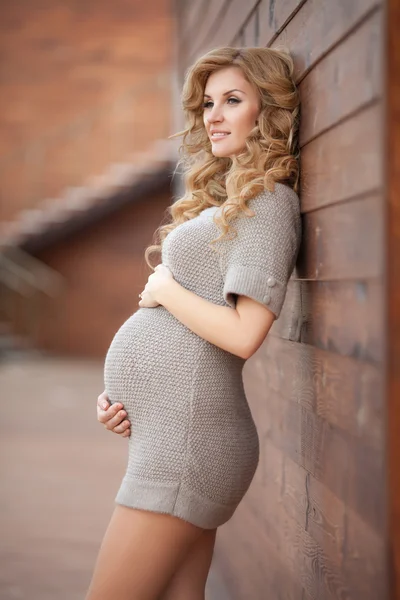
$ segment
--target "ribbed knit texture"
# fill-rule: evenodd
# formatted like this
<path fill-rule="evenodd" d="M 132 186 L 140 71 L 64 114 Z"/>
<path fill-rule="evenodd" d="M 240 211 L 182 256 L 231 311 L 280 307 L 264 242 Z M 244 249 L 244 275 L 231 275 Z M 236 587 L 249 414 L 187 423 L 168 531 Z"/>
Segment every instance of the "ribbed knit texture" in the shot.
<path fill-rule="evenodd" d="M 105 388 L 111 401 L 123 403 L 130 419 L 132 432 L 129 441 L 129 459 L 126 473 L 115 501 L 127 506 L 171 514 L 204 528 L 214 528 L 226 522 L 233 514 L 252 481 L 259 459 L 259 444 L 257 432 L 245 395 L 242 378 L 242 371 L 245 360 L 221 349 L 196 335 L 162 306 L 152 308 L 139 308 L 122 326 L 113 339 L 105 360 Z M 285 298 L 288 280 L 293 271 L 301 239 L 301 222 L 298 196 L 287 186 L 277 183 L 274 192 L 263 191 L 247 203 L 256 216 L 241 215 L 231 223 L 238 234 L 236 238 L 217 243 L 217 252 L 209 247 L 209 242 L 219 236 L 220 232 L 213 219 L 218 207 L 210 207 L 194 218 L 176 227 L 163 242 L 162 262 L 169 267 L 179 284 L 213 303 L 234 308 L 238 294 L 249 296 L 266 306 L 278 317 Z"/>

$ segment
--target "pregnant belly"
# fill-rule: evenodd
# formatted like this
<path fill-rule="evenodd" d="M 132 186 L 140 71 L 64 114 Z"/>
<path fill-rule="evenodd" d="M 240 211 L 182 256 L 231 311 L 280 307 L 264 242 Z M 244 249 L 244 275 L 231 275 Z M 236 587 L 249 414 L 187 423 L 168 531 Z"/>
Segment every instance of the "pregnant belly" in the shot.
<path fill-rule="evenodd" d="M 226 457 L 241 456 L 241 464 L 254 464 L 258 455 L 257 436 L 244 393 L 241 371 L 244 360 L 224 351 L 193 333 L 162 306 L 154 308 L 141 308 L 128 319 L 116 333 L 106 356 L 104 373 L 105 387 L 111 402 L 122 402 L 132 426 L 128 472 L 133 477 L 169 482 L 179 480 L 186 460 L 196 479 L 198 465 L 204 463 L 204 456 L 211 452 L 210 463 L 221 463 L 223 468 L 212 475 L 216 481 L 228 479 L 224 461 Z M 233 479 L 243 478 L 234 460 Z"/>
<path fill-rule="evenodd" d="M 145 403 L 147 416 L 151 405 L 156 412 L 159 408 L 157 399 L 164 402 L 167 397 L 173 405 L 173 396 L 176 391 L 177 386 L 190 389 L 191 375 L 197 352 L 204 341 L 181 323 L 161 305 L 155 308 L 141 308 L 128 318 L 115 335 L 105 358 L 104 373 L 105 388 L 111 402 L 123 402 L 129 416 L 137 422 L 140 418 L 141 408 Z"/>

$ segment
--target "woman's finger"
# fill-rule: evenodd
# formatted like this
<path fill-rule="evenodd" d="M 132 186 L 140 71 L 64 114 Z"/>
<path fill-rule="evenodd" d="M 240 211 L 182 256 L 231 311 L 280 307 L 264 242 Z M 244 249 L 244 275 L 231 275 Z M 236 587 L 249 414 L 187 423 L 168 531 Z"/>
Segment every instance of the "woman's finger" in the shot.
<path fill-rule="evenodd" d="M 110 402 L 107 394 L 105 390 L 103 393 L 98 396 L 97 402 L 98 406 L 104 410 L 105 410 L 110 406 Z"/>
<path fill-rule="evenodd" d="M 108 422 L 117 415 L 118 411 L 122 410 L 124 406 L 120 403 L 116 403 L 112 405 L 106 410 L 100 409 L 98 409 L 98 420 L 103 424 Z"/>
<path fill-rule="evenodd" d="M 121 435 L 121 437 L 129 437 L 131 434 L 131 429 L 129 428 L 125 430 Z"/>
<path fill-rule="evenodd" d="M 125 419 L 125 420 L 115 427 L 114 427 L 112 431 L 118 434 L 119 434 L 123 433 L 126 429 L 130 427 L 130 423 L 129 420 Z"/>
<path fill-rule="evenodd" d="M 120 425 L 127 415 L 126 411 L 125 410 L 121 410 L 117 412 L 117 413 L 114 417 L 105 422 L 104 421 L 104 425 L 108 430 L 112 430 L 118 425 Z"/>
<path fill-rule="evenodd" d="M 151 308 L 159 306 L 159 303 L 155 301 L 152 297 L 150 293 L 149 293 L 144 290 L 140 295 L 140 299 L 138 303 L 139 306 L 143 308 Z"/>

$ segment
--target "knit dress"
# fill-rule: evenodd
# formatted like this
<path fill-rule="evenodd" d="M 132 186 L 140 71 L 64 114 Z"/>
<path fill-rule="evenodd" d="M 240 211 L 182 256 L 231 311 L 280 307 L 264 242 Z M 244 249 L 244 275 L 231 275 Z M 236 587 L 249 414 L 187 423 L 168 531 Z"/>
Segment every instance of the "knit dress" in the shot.
<path fill-rule="evenodd" d="M 230 519 L 250 485 L 259 462 L 259 442 L 256 428 L 245 394 L 242 377 L 244 359 L 220 348 L 195 334 L 160 304 L 154 308 L 140 308 L 128 318 L 115 335 L 105 359 L 105 389 L 112 403 L 122 402 L 131 422 L 128 466 L 115 501 L 125 506 L 173 515 L 205 529 L 218 527 Z M 277 183 L 274 192 L 263 191 L 247 203 L 255 215 L 251 217 L 242 214 L 231 222 L 238 237 L 218 242 L 216 252 L 208 244 L 222 233 L 213 220 L 218 207 L 208 207 L 197 216 L 179 225 L 167 235 L 162 246 L 162 263 L 168 267 L 179 284 L 212 303 L 234 309 L 238 295 L 245 295 L 266 306 L 278 317 L 284 302 L 288 280 L 293 271 L 299 248 L 301 233 L 299 198 L 289 186 Z"/>

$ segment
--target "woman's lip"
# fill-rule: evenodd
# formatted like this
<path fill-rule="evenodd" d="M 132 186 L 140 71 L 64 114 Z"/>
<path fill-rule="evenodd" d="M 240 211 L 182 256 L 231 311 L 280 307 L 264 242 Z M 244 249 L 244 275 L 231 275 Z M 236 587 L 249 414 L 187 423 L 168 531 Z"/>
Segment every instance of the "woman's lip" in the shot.
<path fill-rule="evenodd" d="M 223 135 L 217 135 L 211 134 L 210 138 L 211 136 L 212 141 L 218 141 L 226 138 L 231 133 L 227 133 Z"/>

